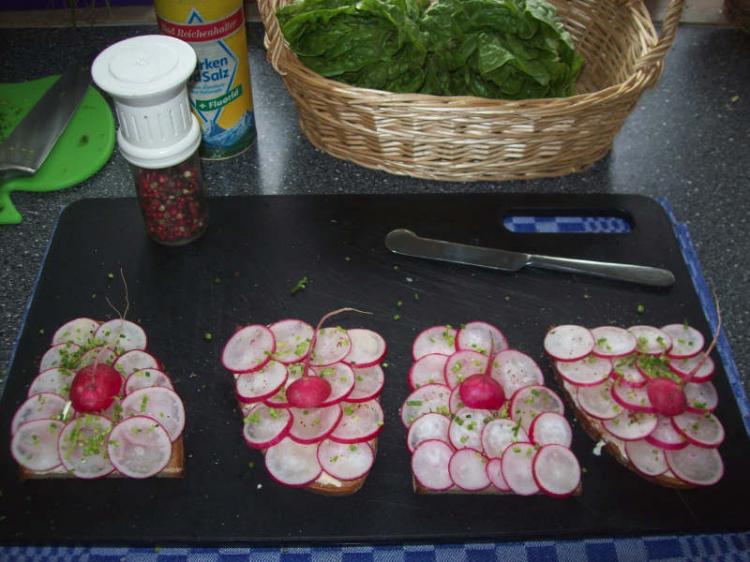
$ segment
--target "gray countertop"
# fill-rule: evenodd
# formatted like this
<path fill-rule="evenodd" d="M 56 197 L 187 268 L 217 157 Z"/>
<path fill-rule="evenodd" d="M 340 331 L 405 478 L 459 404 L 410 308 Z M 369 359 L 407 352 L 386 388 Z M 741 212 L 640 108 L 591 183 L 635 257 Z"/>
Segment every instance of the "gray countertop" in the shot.
<path fill-rule="evenodd" d="M 554 179 L 519 182 L 458 184 L 417 180 L 364 169 L 317 151 L 306 141 L 297 124 L 295 108 L 279 77 L 265 60 L 260 24 L 250 24 L 251 67 L 259 140 L 249 151 L 230 161 L 205 163 L 205 182 L 212 196 L 307 193 L 400 193 L 497 192 L 634 193 L 669 198 L 678 219 L 688 225 L 706 275 L 720 301 L 725 329 L 747 389 L 750 363 L 750 309 L 746 292 L 750 279 L 750 243 L 744 234 L 745 216 L 750 204 L 750 36 L 725 28 L 682 26 L 667 60 L 665 73 L 655 89 L 645 94 L 620 133 L 609 156 L 584 173 Z M 67 204 L 82 198 L 134 196 L 129 168 L 116 151 L 109 163 L 89 181 L 70 189 L 48 194 L 14 194 L 13 199 L 25 218 L 20 226 L 0 226 L 0 284 L 4 289 L 0 305 L 0 365 L 4 376 L 34 281 L 58 215 Z M 133 35 L 154 32 L 155 28 L 133 27 L 108 27 L 104 28 L 3 30 L 0 34 L 0 82 L 22 81 L 58 72 L 74 57 L 91 57 L 110 44 Z"/>

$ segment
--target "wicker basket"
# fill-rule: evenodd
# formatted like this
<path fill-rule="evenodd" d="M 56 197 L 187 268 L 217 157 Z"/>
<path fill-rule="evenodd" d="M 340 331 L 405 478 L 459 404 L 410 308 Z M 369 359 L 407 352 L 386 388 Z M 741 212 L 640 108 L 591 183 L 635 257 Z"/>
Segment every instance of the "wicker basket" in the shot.
<path fill-rule="evenodd" d="M 654 85 L 661 74 L 664 58 L 674 38 L 685 0 L 670 0 L 659 38 L 642 0 L 552 0 L 586 62 L 573 97 L 515 101 L 465 97 L 444 97 L 416 94 L 398 94 L 354 87 L 324 78 L 301 64 L 282 37 L 274 11 L 291 0 L 257 0 L 266 31 L 265 43 L 272 66 L 280 73 L 298 109 L 300 126 L 312 144 L 332 155 L 374 169 L 428 179 L 460 181 L 527 179 L 563 175 L 586 168 L 609 152 L 614 138 L 645 89 Z"/>

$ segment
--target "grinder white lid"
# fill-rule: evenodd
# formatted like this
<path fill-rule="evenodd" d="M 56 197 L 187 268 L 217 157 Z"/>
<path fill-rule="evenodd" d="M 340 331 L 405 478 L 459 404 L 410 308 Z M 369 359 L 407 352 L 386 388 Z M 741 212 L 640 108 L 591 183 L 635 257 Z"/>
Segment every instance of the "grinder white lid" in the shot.
<path fill-rule="evenodd" d="M 187 80 L 195 69 L 197 58 L 195 52 L 190 45 L 178 39 L 163 35 L 146 35 L 130 38 L 112 45 L 99 54 L 92 66 L 92 77 L 96 85 L 113 97 L 119 124 L 117 139 L 121 154 L 132 163 L 143 168 L 164 168 L 180 163 L 193 154 L 200 144 L 201 137 L 200 126 L 191 112 L 187 91 Z"/>

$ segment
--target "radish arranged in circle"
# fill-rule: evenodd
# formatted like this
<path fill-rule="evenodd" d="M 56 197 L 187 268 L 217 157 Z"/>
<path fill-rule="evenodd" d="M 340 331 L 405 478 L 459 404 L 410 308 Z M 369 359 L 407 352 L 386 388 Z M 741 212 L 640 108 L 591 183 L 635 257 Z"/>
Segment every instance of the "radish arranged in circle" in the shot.
<path fill-rule="evenodd" d="M 576 362 L 560 363 L 559 349 L 579 349 L 581 339 L 573 336 L 579 332 L 565 325 L 565 337 L 557 337 L 554 349 L 548 351 L 564 383 L 565 390 L 576 407 L 576 414 L 618 450 L 617 458 L 642 475 L 655 478 L 662 485 L 683 487 L 706 486 L 715 483 L 723 473 L 723 465 L 718 449 L 725 437 L 724 429 L 719 419 L 712 413 L 718 405 L 718 394 L 710 379 L 716 373 L 715 364 L 709 354 L 716 342 L 704 350 L 706 340 L 698 330 L 685 323 L 674 323 L 659 327 L 644 325 L 633 326 L 626 329 L 610 326 L 591 329 L 596 342 L 591 352 Z M 577 365 L 596 365 L 604 357 L 614 364 L 610 376 L 592 386 L 596 378 Z"/>
<path fill-rule="evenodd" d="M 412 456 L 412 473 L 416 491 L 422 493 L 457 491 L 468 493 L 510 493 L 528 495 L 542 492 L 554 497 L 563 497 L 580 489 L 580 469 L 578 479 L 569 457 L 575 458 L 570 449 L 572 430 L 564 415 L 564 404 L 557 394 L 545 386 L 543 372 L 534 359 L 521 351 L 509 348 L 507 339 L 500 329 L 483 321 L 474 321 L 462 326 L 457 331 L 449 325 L 431 327 L 421 332 L 412 346 L 414 362 L 407 376 L 411 392 L 403 402 L 400 413 L 402 421 L 408 429 L 407 446 Z M 570 364 L 570 377 L 595 386 L 608 382 L 612 364 L 609 358 L 601 358 L 589 367 Z M 533 469 L 534 454 L 544 446 L 564 449 L 570 455 L 546 453 L 541 464 L 541 480 L 547 487 L 537 485 Z M 546 456 L 563 463 L 557 472 Z M 588 330 L 572 330 L 573 333 L 590 337 Z M 556 480 L 561 471 L 566 477 Z"/>
<path fill-rule="evenodd" d="M 380 364 L 387 351 L 386 341 L 376 332 L 364 328 L 322 327 L 323 322 L 348 308 L 324 315 L 316 327 L 300 319 L 287 319 L 265 326 L 249 326 L 234 334 L 224 347 L 223 363 L 233 374 L 237 399 L 243 414 L 243 438 L 250 448 L 261 450 L 268 473 L 279 483 L 291 487 L 306 487 L 318 483 L 324 486 L 333 479 L 342 482 L 355 481 L 366 477 L 374 463 L 376 439 L 384 424 L 384 415 L 378 400 L 385 384 L 385 374 Z M 316 382 L 316 397 L 324 380 L 329 392 L 312 406 L 298 404 L 311 398 L 306 389 L 294 383 L 306 383 Z"/>
<path fill-rule="evenodd" d="M 12 453 L 19 464 L 32 474 L 41 475 L 51 471 L 57 475 L 90 479 L 112 476 L 143 478 L 157 475 L 168 465 L 173 453 L 173 442 L 179 438 L 185 423 L 184 406 L 157 357 L 146 349 L 147 339 L 145 331 L 135 323 L 122 319 L 100 322 L 87 318 L 77 318 L 66 323 L 54 332 L 50 348 L 42 356 L 39 373 L 30 384 L 27 399 L 17 410 L 12 423 L 13 440 Z"/>

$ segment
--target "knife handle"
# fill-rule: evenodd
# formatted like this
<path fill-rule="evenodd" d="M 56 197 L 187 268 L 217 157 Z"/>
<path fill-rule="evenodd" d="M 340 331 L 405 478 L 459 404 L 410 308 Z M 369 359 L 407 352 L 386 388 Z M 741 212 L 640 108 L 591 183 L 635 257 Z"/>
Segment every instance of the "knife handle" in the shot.
<path fill-rule="evenodd" d="M 550 270 L 579 273 L 605 278 L 642 284 L 657 287 L 667 287 L 673 285 L 675 281 L 675 277 L 669 270 L 645 266 L 595 261 L 539 255 L 530 255 L 526 265 Z"/>

